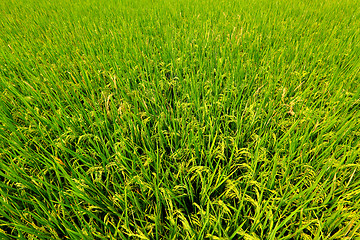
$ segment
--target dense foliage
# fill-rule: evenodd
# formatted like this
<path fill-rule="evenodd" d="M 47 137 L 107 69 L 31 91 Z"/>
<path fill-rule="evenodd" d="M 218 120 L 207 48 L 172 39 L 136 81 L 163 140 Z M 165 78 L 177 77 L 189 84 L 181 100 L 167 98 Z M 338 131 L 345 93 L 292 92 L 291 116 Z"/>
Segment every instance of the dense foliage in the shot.
<path fill-rule="evenodd" d="M 46 1 L 42 0 L 7 0 L 0 3 L 0 239 L 278 239 L 360 239 L 360 1 L 236 0 L 138 0 L 81 0 Z"/>

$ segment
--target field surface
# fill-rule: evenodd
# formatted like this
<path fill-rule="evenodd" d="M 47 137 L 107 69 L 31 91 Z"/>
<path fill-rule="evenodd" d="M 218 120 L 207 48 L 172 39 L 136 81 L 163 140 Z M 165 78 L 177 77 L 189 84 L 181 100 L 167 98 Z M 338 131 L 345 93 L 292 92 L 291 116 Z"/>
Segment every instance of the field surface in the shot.
<path fill-rule="evenodd" d="M 239 239 L 253 240 L 266 239 L 360 239 L 360 1 L 240 0 L 136 0 L 66 0 L 56 1 L 34 0 L 2 0 L 0 4 L 0 239 L 207 239 L 212 240 Z"/>

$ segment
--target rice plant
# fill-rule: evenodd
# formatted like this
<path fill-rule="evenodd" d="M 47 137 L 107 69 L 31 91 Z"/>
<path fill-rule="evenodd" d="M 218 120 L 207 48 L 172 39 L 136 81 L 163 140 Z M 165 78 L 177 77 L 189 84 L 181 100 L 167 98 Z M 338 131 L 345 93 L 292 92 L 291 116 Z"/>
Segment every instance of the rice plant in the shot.
<path fill-rule="evenodd" d="M 0 3 L 0 239 L 247 239 L 360 239 L 360 0 L 327 1 L 267 0 L 236 1 L 232 0 L 137 0 L 73 0 L 50 1 L 40 0 L 7 0 Z"/>

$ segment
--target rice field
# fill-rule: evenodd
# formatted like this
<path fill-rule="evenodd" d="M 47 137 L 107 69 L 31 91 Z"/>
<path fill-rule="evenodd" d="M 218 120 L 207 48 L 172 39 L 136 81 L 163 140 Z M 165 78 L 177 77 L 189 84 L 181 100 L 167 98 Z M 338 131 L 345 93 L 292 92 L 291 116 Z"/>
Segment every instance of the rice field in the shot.
<path fill-rule="evenodd" d="M 56 1 L 34 0 L 7 0 L 0 3 L 0 239 L 207 239 L 212 240 L 243 239 L 247 240 L 308 239 L 360 239 L 360 0 L 336 0 L 250 0 L 136 0 L 62 0 Z"/>

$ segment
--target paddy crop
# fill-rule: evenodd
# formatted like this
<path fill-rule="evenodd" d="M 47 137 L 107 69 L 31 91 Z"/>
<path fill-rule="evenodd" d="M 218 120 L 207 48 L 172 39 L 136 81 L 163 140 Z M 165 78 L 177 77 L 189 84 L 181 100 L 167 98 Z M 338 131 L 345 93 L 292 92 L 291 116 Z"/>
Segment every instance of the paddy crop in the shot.
<path fill-rule="evenodd" d="M 106 1 L 85 0 L 81 1 L 9 0 L 0 3 L 0 239 L 360 239 L 360 1 L 296 1 L 172 0 Z"/>

